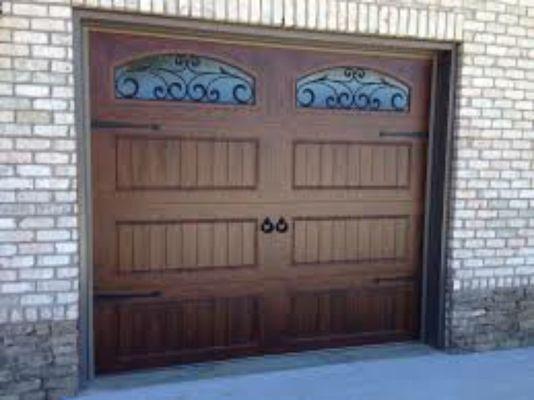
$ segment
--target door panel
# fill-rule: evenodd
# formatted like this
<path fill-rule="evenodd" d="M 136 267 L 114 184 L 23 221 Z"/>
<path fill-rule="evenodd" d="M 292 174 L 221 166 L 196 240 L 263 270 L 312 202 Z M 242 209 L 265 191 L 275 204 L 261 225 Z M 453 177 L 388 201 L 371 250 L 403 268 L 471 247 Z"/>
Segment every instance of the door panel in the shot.
<path fill-rule="evenodd" d="M 143 302 L 122 302 L 115 304 L 99 304 L 96 323 L 97 329 L 97 336 L 96 346 L 108 349 L 109 353 L 97 352 L 97 364 L 103 366 L 109 365 L 111 357 L 114 369 L 137 368 L 145 368 L 150 365 L 161 365 L 182 360 L 203 359 L 210 351 L 215 353 L 221 349 L 234 353 L 249 351 L 258 347 L 261 318 L 259 298 L 254 296 L 195 300 Z"/>
<path fill-rule="evenodd" d="M 211 139 L 199 139 L 176 137 L 170 138 L 126 137 L 117 137 L 116 149 L 117 175 L 117 190 L 187 190 L 202 189 L 206 190 L 229 189 L 254 189 L 257 184 L 257 167 L 258 157 L 257 152 L 258 142 L 253 140 Z"/>
<path fill-rule="evenodd" d="M 429 55 L 385 57 L 360 54 L 351 50 L 265 45 L 243 41 L 227 43 L 203 38 L 171 38 L 94 31 L 90 34 L 93 190 L 95 343 L 97 372 L 104 372 L 260 353 L 418 338 L 422 232 L 431 60 Z M 328 102 L 340 107 L 306 108 L 297 99 L 298 79 L 344 68 L 344 88 Z M 394 97 L 383 112 L 379 103 L 400 87 L 409 99 L 407 106 L 397 110 Z M 348 90 L 355 90 L 351 105 L 346 103 Z M 252 90 L 244 102 L 244 90 Z"/>
<path fill-rule="evenodd" d="M 294 189 L 347 189 L 384 188 L 393 189 L 408 188 L 410 167 L 411 147 L 410 143 L 356 142 L 294 142 L 293 169 L 294 173 L 293 184 Z"/>
<path fill-rule="evenodd" d="M 409 219 L 405 216 L 370 216 L 357 218 L 346 217 L 294 218 L 293 257 L 294 265 L 307 264 L 313 265 L 327 263 L 348 263 L 355 264 L 380 261 L 405 262 L 408 256 Z"/>
<path fill-rule="evenodd" d="M 119 273 L 167 272 L 185 269 L 190 270 L 195 270 L 203 268 L 226 268 L 252 266 L 256 265 L 257 224 L 255 220 L 214 220 L 182 221 L 168 222 L 152 222 L 136 221 L 122 222 L 116 225 L 118 263 Z"/>
<path fill-rule="evenodd" d="M 340 288 L 327 290 L 309 291 L 297 291 L 292 294 L 291 299 L 289 337 L 294 341 L 310 341 L 328 337 L 344 338 L 354 337 L 364 340 L 372 336 L 377 340 L 379 336 L 389 337 L 406 335 L 411 336 L 415 326 L 414 321 L 415 311 L 413 307 L 415 300 L 412 287 L 401 286 L 375 289 L 363 288 Z"/>

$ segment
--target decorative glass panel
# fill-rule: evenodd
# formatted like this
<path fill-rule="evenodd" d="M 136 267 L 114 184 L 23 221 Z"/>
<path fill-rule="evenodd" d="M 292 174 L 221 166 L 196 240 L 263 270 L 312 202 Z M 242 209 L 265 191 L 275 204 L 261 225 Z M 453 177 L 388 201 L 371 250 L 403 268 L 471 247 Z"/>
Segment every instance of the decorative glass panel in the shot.
<path fill-rule="evenodd" d="M 188 54 L 165 54 L 161 55 L 149 56 L 126 64 L 115 69 L 115 98 L 128 99 L 193 102 L 240 105 L 241 104 L 255 104 L 255 82 L 254 78 L 237 68 L 212 58 Z"/>
<path fill-rule="evenodd" d="M 338 67 L 313 73 L 299 79 L 296 85 L 296 99 L 298 107 L 325 109 L 343 109 L 408 112 L 410 104 L 410 90 L 406 85 L 392 78 L 372 70 L 356 67 Z"/>

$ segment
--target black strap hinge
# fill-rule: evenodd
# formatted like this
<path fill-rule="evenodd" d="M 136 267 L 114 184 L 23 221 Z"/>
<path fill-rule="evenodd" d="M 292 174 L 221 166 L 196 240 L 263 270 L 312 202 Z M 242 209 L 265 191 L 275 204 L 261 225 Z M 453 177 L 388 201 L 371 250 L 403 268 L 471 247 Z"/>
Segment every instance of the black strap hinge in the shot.
<path fill-rule="evenodd" d="M 132 123 L 124 121 L 116 121 L 96 120 L 91 121 L 91 128 L 94 129 L 140 129 L 157 131 L 161 129 L 161 126 L 158 124 L 142 124 Z"/>

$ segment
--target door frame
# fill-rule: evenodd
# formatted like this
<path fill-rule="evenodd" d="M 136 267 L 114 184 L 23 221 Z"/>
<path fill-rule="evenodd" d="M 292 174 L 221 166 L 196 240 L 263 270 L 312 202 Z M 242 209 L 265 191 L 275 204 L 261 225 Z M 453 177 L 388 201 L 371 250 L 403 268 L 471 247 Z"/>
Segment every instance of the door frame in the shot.
<path fill-rule="evenodd" d="M 73 48 L 75 95 L 75 124 L 77 135 L 77 161 L 79 185 L 80 267 L 79 327 L 80 333 L 80 384 L 83 385 L 94 378 L 92 290 L 93 286 L 92 235 L 92 188 L 91 165 L 89 65 L 88 31 L 93 28 L 157 35 L 180 37 L 188 36 L 230 39 L 265 44 L 289 41 L 299 45 L 325 46 L 356 50 L 360 53 L 406 55 L 432 52 L 433 64 L 428 140 L 425 212 L 423 239 L 421 305 L 420 309 L 421 341 L 437 348 L 447 347 L 446 323 L 447 269 L 447 248 L 449 208 L 455 101 L 455 91 L 457 84 L 457 66 L 459 42 L 382 38 L 369 35 L 325 32 L 216 22 L 176 17 L 148 16 L 123 12 L 100 11 L 86 8 L 73 8 Z"/>

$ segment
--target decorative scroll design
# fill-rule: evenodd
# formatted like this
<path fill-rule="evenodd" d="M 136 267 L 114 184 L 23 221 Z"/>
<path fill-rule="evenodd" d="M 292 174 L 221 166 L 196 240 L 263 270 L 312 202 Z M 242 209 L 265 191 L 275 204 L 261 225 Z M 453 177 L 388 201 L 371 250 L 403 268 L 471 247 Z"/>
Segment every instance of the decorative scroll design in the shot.
<path fill-rule="evenodd" d="M 162 54 L 142 58 L 116 68 L 114 72 L 115 88 L 115 97 L 122 99 L 173 101 L 239 105 L 249 105 L 255 103 L 255 81 L 253 77 L 237 68 L 212 58 L 190 54 Z"/>
<path fill-rule="evenodd" d="M 410 88 L 399 81 L 375 71 L 363 68 L 346 66 L 333 68 L 316 72 L 298 79 L 296 86 L 296 101 L 298 107 L 322 109 L 338 109 L 378 111 L 408 112 L 410 104 Z"/>

